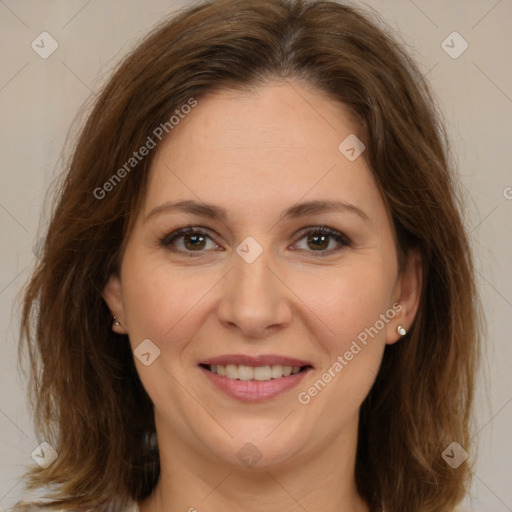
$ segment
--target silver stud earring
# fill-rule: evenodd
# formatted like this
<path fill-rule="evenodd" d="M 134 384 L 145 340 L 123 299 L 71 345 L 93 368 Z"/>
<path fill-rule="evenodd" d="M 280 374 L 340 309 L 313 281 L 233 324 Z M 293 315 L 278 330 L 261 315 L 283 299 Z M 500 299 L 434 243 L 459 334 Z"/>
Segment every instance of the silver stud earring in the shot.
<path fill-rule="evenodd" d="M 407 333 L 407 332 L 403 325 L 401 325 L 401 324 L 397 326 L 397 332 L 402 336 L 406 335 Z"/>
<path fill-rule="evenodd" d="M 117 320 L 114 314 L 113 319 L 114 325 L 115 327 L 119 327 L 120 325 L 120 324 Z"/>

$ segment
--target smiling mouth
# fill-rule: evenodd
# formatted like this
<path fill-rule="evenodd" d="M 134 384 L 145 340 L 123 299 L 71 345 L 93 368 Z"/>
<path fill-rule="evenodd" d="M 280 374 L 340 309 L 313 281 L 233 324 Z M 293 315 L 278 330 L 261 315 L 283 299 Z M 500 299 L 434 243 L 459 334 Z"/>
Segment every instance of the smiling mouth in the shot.
<path fill-rule="evenodd" d="M 312 368 L 311 364 L 299 367 L 286 366 L 282 365 L 269 365 L 253 367 L 253 366 L 229 364 L 227 365 L 218 365 L 200 364 L 201 367 L 213 373 L 231 380 L 248 381 L 269 381 L 298 374 Z"/>

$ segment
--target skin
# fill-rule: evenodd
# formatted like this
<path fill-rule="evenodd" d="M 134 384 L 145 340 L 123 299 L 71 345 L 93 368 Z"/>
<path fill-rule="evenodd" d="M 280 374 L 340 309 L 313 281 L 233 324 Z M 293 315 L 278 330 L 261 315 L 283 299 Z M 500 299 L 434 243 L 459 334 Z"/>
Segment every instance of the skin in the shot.
<path fill-rule="evenodd" d="M 162 471 L 160 481 L 151 496 L 140 505 L 141 512 L 173 511 L 324 511 L 367 512 L 369 507 L 356 490 L 354 475 L 359 410 L 378 372 L 385 346 L 399 341 L 398 324 L 409 328 L 417 311 L 420 288 L 420 259 L 414 252 L 408 255 L 403 270 L 399 272 L 395 237 L 390 218 L 363 156 L 350 162 L 337 148 L 348 135 L 357 133 L 357 125 L 346 107 L 301 82 L 273 82 L 252 91 L 222 91 L 200 99 L 197 106 L 159 147 L 152 165 L 145 203 L 128 238 L 119 277 L 112 275 L 103 296 L 118 321 L 117 332 L 128 334 L 133 349 L 148 338 L 160 349 L 160 356 L 148 367 L 135 358 L 140 377 L 154 405 Z M 209 382 L 197 365 L 200 361 L 215 356 L 234 353 L 283 355 L 309 361 L 314 367 L 298 386 L 264 402 L 247 403 L 225 396 Z M 399 302 L 402 308 L 335 377 L 306 405 L 300 403 L 296 395 L 312 386 L 362 332 Z M 280 221 L 281 212 L 298 203 L 317 199 L 345 201 L 365 212 L 366 220 L 350 210 L 322 212 Z M 168 211 L 147 215 L 164 202 L 186 199 L 208 202 L 227 210 L 226 222 L 186 212 Z M 352 241 L 347 247 L 328 237 L 324 243 L 309 242 L 302 229 L 324 225 L 342 233 Z M 202 229 L 206 239 L 179 238 L 166 248 L 160 240 L 175 230 L 189 225 Z M 264 250 L 250 265 L 235 250 L 250 235 Z M 236 454 L 247 442 L 254 443 L 262 457 L 254 467 L 246 467 Z"/>

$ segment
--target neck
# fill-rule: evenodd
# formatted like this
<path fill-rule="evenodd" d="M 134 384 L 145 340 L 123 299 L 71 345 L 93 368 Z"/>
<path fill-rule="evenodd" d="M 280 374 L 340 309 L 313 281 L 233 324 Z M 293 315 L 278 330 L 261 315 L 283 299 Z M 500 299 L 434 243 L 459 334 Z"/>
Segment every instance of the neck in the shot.
<path fill-rule="evenodd" d="M 206 509 L 210 512 L 258 512 L 262 510 L 266 512 L 303 512 L 307 510 L 321 510 L 325 512 L 369 512 L 369 507 L 357 492 L 354 475 L 357 433 L 357 418 L 337 438 L 322 441 L 309 452 L 291 458 L 287 461 L 263 464 L 263 459 L 253 467 L 235 466 L 198 451 L 173 435 L 169 430 L 157 428 L 161 463 L 161 471 L 159 481 L 153 492 L 140 506 L 140 512 L 199 512 Z"/>

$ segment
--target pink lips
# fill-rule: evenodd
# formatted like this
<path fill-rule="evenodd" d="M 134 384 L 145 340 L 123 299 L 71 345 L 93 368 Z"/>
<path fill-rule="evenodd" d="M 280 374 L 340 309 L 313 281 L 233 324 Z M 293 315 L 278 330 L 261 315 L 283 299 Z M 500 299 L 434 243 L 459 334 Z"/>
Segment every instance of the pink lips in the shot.
<path fill-rule="evenodd" d="M 308 366 L 312 366 L 310 362 L 282 356 L 274 355 L 270 355 L 250 356 L 242 354 L 231 354 L 211 358 L 201 362 L 201 364 L 208 365 L 226 365 L 230 364 L 251 366 L 253 367 L 270 365 L 277 365 L 297 367 Z"/>
<path fill-rule="evenodd" d="M 309 362 L 292 358 L 274 355 L 249 356 L 241 354 L 235 354 L 215 357 L 201 362 L 199 367 L 207 379 L 217 388 L 230 397 L 243 401 L 250 402 L 257 402 L 275 397 L 297 385 L 312 368 L 312 366 Z M 266 381 L 244 381 L 232 379 L 215 374 L 205 367 L 207 365 L 227 365 L 229 364 L 253 366 L 251 367 L 277 365 L 297 367 L 307 367 L 297 374 Z"/>

